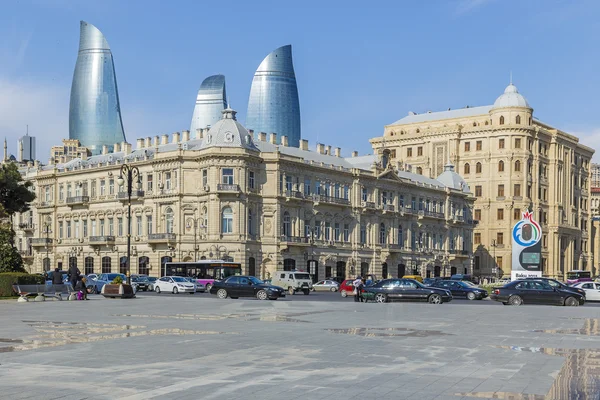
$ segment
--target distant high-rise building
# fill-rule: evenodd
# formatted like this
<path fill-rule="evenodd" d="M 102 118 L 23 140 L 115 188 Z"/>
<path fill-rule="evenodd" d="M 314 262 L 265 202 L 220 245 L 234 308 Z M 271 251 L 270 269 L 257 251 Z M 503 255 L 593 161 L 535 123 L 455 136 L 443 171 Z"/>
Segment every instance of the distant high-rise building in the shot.
<path fill-rule="evenodd" d="M 63 145 L 61 146 L 52 146 L 51 151 L 49 162 L 52 164 L 65 163 L 78 158 L 84 160 L 92 155 L 90 150 L 86 147 L 82 146 L 79 140 L 75 139 L 62 139 Z"/>
<path fill-rule="evenodd" d="M 198 129 L 203 129 L 212 126 L 222 118 L 222 111 L 227 107 L 226 100 L 226 88 L 224 75 L 214 75 L 206 78 L 202 83 L 198 92 L 192 119 L 190 131 L 195 135 Z"/>
<path fill-rule="evenodd" d="M 36 138 L 27 134 L 26 135 L 18 139 L 18 162 L 34 161 L 36 158 Z"/>
<path fill-rule="evenodd" d="M 115 71 L 112 54 L 109 45 L 101 32 L 94 26 L 81 20 L 79 51 L 73 78 L 71 92 L 69 118 L 69 138 L 79 140 L 81 144 L 91 149 L 93 154 L 100 154 L 103 145 L 108 145 L 111 150 L 114 144 L 126 141 L 122 122 Z"/>
<path fill-rule="evenodd" d="M 256 132 L 277 133 L 278 140 L 283 136 L 287 136 L 289 146 L 298 147 L 301 137 L 301 129 L 299 99 L 292 59 L 292 49 L 290 44 L 277 49 L 267 56 L 259 66 L 254 76 L 251 88 L 246 119 L 246 127 Z"/>

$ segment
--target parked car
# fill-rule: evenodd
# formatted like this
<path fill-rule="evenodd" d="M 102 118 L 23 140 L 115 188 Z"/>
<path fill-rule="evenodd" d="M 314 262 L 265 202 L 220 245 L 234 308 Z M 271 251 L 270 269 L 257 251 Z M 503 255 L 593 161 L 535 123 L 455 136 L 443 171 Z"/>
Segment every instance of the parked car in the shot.
<path fill-rule="evenodd" d="M 586 296 L 586 291 L 578 285 L 570 286 L 566 284 L 555 279 L 548 278 L 544 278 L 540 277 L 541 278 L 535 278 L 535 280 L 540 280 L 547 283 L 551 286 L 556 288 L 560 288 L 564 290 L 576 292 L 584 296 Z M 588 300 L 587 297 L 586 300 Z"/>
<path fill-rule="evenodd" d="M 473 278 L 471 275 L 465 274 L 455 274 L 450 277 L 450 280 L 475 282 L 474 281 Z"/>
<path fill-rule="evenodd" d="M 284 288 L 268 284 L 253 276 L 231 276 L 221 281 L 215 281 L 210 290 L 210 294 L 215 294 L 218 298 L 223 299 L 230 297 L 234 299 L 241 297 L 255 297 L 260 300 L 264 300 L 269 299 L 274 300 L 281 297 L 285 297 L 286 293 Z"/>
<path fill-rule="evenodd" d="M 289 294 L 293 295 L 297 292 L 302 291 L 305 295 L 309 295 L 313 285 L 312 280 L 309 274 L 305 272 L 295 271 L 277 271 L 273 276 L 271 281 L 273 285 L 286 288 Z"/>
<path fill-rule="evenodd" d="M 451 291 L 439 288 L 425 286 L 416 280 L 415 279 L 389 279 L 383 280 L 374 285 L 366 287 L 362 290 L 362 296 L 367 300 L 374 300 L 379 303 L 383 303 L 395 300 L 407 300 L 426 301 L 433 304 L 440 304 L 444 302 L 449 302 L 453 299 Z"/>
<path fill-rule="evenodd" d="M 339 283 L 335 281 L 331 280 L 323 280 L 313 284 L 313 291 L 328 291 L 335 292 L 339 290 Z"/>
<path fill-rule="evenodd" d="M 600 301 L 600 283 L 592 282 L 579 282 L 570 287 L 566 286 L 570 289 L 578 289 L 584 291 L 584 294 L 587 301 Z M 564 289 L 567 290 L 569 289 Z"/>
<path fill-rule="evenodd" d="M 339 287 L 339 290 L 342 297 L 352 296 L 353 294 L 354 288 L 353 283 L 354 279 L 347 279 L 343 281 Z"/>
<path fill-rule="evenodd" d="M 468 281 L 461 281 L 445 280 L 443 281 L 438 281 L 433 283 L 430 287 L 435 287 L 444 289 L 449 290 L 452 294 L 453 298 L 466 298 L 470 300 L 481 300 L 489 296 L 487 290 L 479 288 L 475 285 Z"/>
<path fill-rule="evenodd" d="M 344 278 L 342 277 L 326 277 L 325 280 L 332 280 L 338 282 L 340 285 L 344 280 Z"/>
<path fill-rule="evenodd" d="M 96 280 L 98 278 L 98 274 L 92 273 L 93 274 L 89 274 L 86 276 L 88 280 L 93 279 L 91 280 Z"/>
<path fill-rule="evenodd" d="M 131 275 L 131 283 L 136 286 L 136 291 L 147 291 L 149 290 L 150 282 L 147 275 Z"/>
<path fill-rule="evenodd" d="M 444 278 L 436 277 L 432 278 L 424 278 L 423 280 L 423 284 L 426 286 L 430 286 L 434 283 L 444 280 L 445 280 Z"/>
<path fill-rule="evenodd" d="M 419 283 L 423 283 L 423 278 L 419 275 L 405 275 L 401 278 L 404 279 L 410 279 L 418 281 Z"/>
<path fill-rule="evenodd" d="M 500 288 L 495 289 L 490 296 L 492 300 L 501 302 L 505 305 L 540 304 L 556 305 L 575 306 L 584 305 L 586 297 L 581 294 L 559 288 L 554 288 L 547 283 L 539 280 L 528 279 L 514 281 Z"/>
<path fill-rule="evenodd" d="M 190 277 L 182 277 L 186 280 L 194 285 L 195 292 L 199 292 L 200 291 L 204 292 L 205 291 L 205 287 L 203 284 L 199 283 L 197 279 Z"/>
<path fill-rule="evenodd" d="M 127 278 L 124 274 L 116 273 L 107 273 L 105 274 L 100 274 L 95 281 L 94 279 L 93 282 L 93 287 L 95 287 L 95 290 L 92 289 L 92 293 L 101 293 L 102 289 L 104 285 L 112 283 L 113 280 L 118 276 L 120 276 L 123 280 L 123 282 L 125 282 Z"/>
<path fill-rule="evenodd" d="M 166 276 L 158 279 L 154 284 L 154 291 L 157 293 L 166 292 L 170 292 L 174 294 L 181 293 L 186 293 L 195 294 L 195 288 L 193 284 L 188 281 L 184 278 L 179 276 Z"/>
<path fill-rule="evenodd" d="M 149 283 L 148 288 L 149 291 L 154 291 L 154 285 L 158 278 L 156 277 L 150 277 L 149 275 L 148 279 Z"/>

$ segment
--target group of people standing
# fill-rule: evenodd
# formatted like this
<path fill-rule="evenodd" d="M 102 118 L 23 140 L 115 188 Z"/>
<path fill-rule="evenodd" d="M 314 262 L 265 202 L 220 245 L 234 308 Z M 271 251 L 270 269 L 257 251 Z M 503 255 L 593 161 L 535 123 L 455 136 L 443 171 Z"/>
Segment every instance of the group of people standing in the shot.
<path fill-rule="evenodd" d="M 69 269 L 67 275 L 70 283 L 73 288 L 77 293 L 77 298 L 80 300 L 88 300 L 87 295 L 86 278 L 83 274 L 82 276 L 80 270 L 76 266 L 72 265 Z M 59 268 L 55 268 L 54 272 L 52 275 L 52 285 L 59 285 L 64 284 L 61 272 Z"/>

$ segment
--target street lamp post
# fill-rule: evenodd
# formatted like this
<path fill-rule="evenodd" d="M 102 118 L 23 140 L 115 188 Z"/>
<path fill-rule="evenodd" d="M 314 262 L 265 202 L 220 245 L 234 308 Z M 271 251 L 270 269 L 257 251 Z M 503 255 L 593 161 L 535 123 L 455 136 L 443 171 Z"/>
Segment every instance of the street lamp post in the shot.
<path fill-rule="evenodd" d="M 493 261 L 492 272 L 494 276 L 494 278 L 497 278 L 497 273 L 496 258 L 495 253 L 497 245 L 496 240 L 494 239 L 492 239 L 491 247 L 493 248 Z"/>
<path fill-rule="evenodd" d="M 196 218 L 192 218 L 193 223 L 194 237 L 194 261 L 197 261 L 198 257 L 197 256 L 197 249 L 198 251 L 197 242 L 197 231 L 198 227 L 204 227 L 204 225 L 199 225 L 198 222 L 200 218 L 201 217 L 194 217 Z M 186 226 L 188 229 L 192 227 L 193 226 L 189 224 Z"/>
<path fill-rule="evenodd" d="M 128 223 L 127 246 L 127 284 L 131 285 L 130 270 L 131 242 L 131 199 L 134 179 L 137 184 L 137 189 L 141 189 L 141 176 L 137 167 L 132 167 L 127 164 L 123 164 L 120 170 L 120 174 L 116 182 L 122 187 L 126 180 L 127 185 L 128 207 Z"/>

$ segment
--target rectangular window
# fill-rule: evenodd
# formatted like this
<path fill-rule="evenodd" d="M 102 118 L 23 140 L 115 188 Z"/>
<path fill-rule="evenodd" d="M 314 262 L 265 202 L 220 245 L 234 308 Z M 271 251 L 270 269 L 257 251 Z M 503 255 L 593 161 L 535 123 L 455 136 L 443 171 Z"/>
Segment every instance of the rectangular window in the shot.
<path fill-rule="evenodd" d="M 502 269 L 503 267 L 503 258 L 502 256 L 498 256 L 496 260 L 497 265 L 499 269 Z"/>
<path fill-rule="evenodd" d="M 45 201 L 48 202 L 50 201 L 50 187 L 48 186 L 47 185 L 44 189 L 44 191 Z"/>
<path fill-rule="evenodd" d="M 362 244 L 366 244 L 366 238 L 367 236 L 366 231 L 366 227 L 365 225 L 361 225 L 360 228 L 360 243 Z"/>
<path fill-rule="evenodd" d="M 108 236 L 114 236 L 114 219 L 112 218 L 108 218 Z"/>
<path fill-rule="evenodd" d="M 70 221 L 66 221 L 66 236 L 67 238 L 71 238 L 71 223 Z"/>
<path fill-rule="evenodd" d="M 497 232 L 496 244 L 499 245 L 503 245 L 503 233 L 501 232 Z"/>
<path fill-rule="evenodd" d="M 225 168 L 223 169 L 222 170 L 222 183 L 225 184 L 234 184 L 234 172 L 232 168 Z"/>
<path fill-rule="evenodd" d="M 521 139 L 519 138 L 515 138 L 515 148 L 519 149 L 520 147 L 521 149 Z"/>
<path fill-rule="evenodd" d="M 305 220 L 304 223 L 304 234 L 305 238 L 310 238 L 311 235 L 311 231 L 310 220 Z"/>
<path fill-rule="evenodd" d="M 545 233 L 543 236 L 542 242 L 542 246 L 545 248 L 547 248 L 548 240 L 547 241 L 547 236 Z"/>
<path fill-rule="evenodd" d="M 100 219 L 99 234 L 100 236 L 104 236 L 105 232 L 105 221 L 104 219 Z"/>
<path fill-rule="evenodd" d="M 165 186 L 165 190 L 170 190 L 172 186 L 172 183 L 171 178 L 172 180 L 171 172 L 165 172 L 164 175 Z"/>
<path fill-rule="evenodd" d="M 519 184 L 514 184 L 514 196 L 518 196 L 517 197 L 521 196 L 521 185 Z"/>
<path fill-rule="evenodd" d="M 503 208 L 499 208 L 498 210 L 497 208 L 497 219 L 499 220 L 503 220 L 504 218 L 504 210 Z"/>
<path fill-rule="evenodd" d="M 147 217 L 146 215 L 147 232 L 147 236 L 148 235 L 153 233 L 153 224 L 152 215 L 148 215 Z"/>
<path fill-rule="evenodd" d="M 101 180 L 100 183 L 100 196 L 104 196 L 106 193 L 105 180 Z"/>
<path fill-rule="evenodd" d="M 367 202 L 368 200 L 368 189 L 366 187 L 362 187 L 362 189 L 361 198 L 363 202 Z"/>
<path fill-rule="evenodd" d="M 478 185 L 479 186 L 475 186 L 475 196 L 477 197 L 481 197 L 482 195 L 482 186 Z"/>
<path fill-rule="evenodd" d="M 465 152 L 469 152 L 470 150 L 470 142 L 465 142 L 464 145 L 464 150 Z"/>
<path fill-rule="evenodd" d="M 424 205 L 423 198 L 419 198 L 419 211 L 423 211 L 424 207 Z"/>
<path fill-rule="evenodd" d="M 115 193 L 114 190 L 114 179 L 110 179 L 109 182 L 109 195 L 111 195 Z"/>
<path fill-rule="evenodd" d="M 142 229 L 142 217 L 140 216 L 136 216 L 136 226 L 137 230 L 136 231 L 138 236 L 140 236 L 143 234 Z"/>
<path fill-rule="evenodd" d="M 343 188 L 343 197 L 345 200 L 349 200 L 349 188 L 346 184 Z"/>
<path fill-rule="evenodd" d="M 412 197 L 411 202 L 411 207 L 414 211 L 415 210 L 417 209 L 416 202 L 416 197 Z"/>
<path fill-rule="evenodd" d="M 321 195 L 321 185 L 320 181 L 316 181 L 315 184 L 315 192 L 317 195 Z"/>
<path fill-rule="evenodd" d="M 504 195 L 504 186 L 505 185 L 501 184 L 499 185 L 498 186 L 498 192 L 497 196 L 499 197 L 503 197 Z"/>
<path fill-rule="evenodd" d="M 123 236 L 123 218 L 118 218 L 117 221 L 117 234 L 119 237 Z"/>
<path fill-rule="evenodd" d="M 91 197 L 94 198 L 96 197 L 96 182 L 97 181 L 93 180 L 91 182 Z"/>
<path fill-rule="evenodd" d="M 330 222 L 325 222 L 325 240 L 327 241 L 331 240 L 331 226 Z"/>
<path fill-rule="evenodd" d="M 404 197 L 405 196 L 401 195 L 399 197 L 399 207 L 404 207 Z"/>
<path fill-rule="evenodd" d="M 481 242 L 481 233 L 475 233 L 474 236 L 474 244 L 480 244 Z"/>
<path fill-rule="evenodd" d="M 59 186 L 59 200 L 62 201 L 64 200 L 64 188 L 61 184 L 61 186 Z"/>
<path fill-rule="evenodd" d="M 499 149 L 504 149 L 505 147 L 505 139 L 499 139 L 499 141 L 498 145 Z"/>
<path fill-rule="evenodd" d="M 91 236 L 96 236 L 96 232 L 97 222 L 96 220 L 92 220 L 91 227 L 92 231 L 91 232 Z"/>
<path fill-rule="evenodd" d="M 335 241 L 339 241 L 340 239 L 340 225 L 339 223 L 335 223 L 334 226 L 334 239 Z"/>
<path fill-rule="evenodd" d="M 152 192 L 153 188 L 153 174 L 147 174 L 147 191 Z"/>
<path fill-rule="evenodd" d="M 88 220 L 83 220 L 83 236 L 84 238 L 88 236 Z"/>
<path fill-rule="evenodd" d="M 516 220 L 520 220 L 522 216 L 521 215 L 521 209 L 519 208 L 515 208 L 513 212 L 513 219 Z"/>
<path fill-rule="evenodd" d="M 79 220 L 76 220 L 74 224 L 74 236 L 75 238 L 79 238 L 80 224 Z"/>
<path fill-rule="evenodd" d="M 248 184 L 250 189 L 254 189 L 255 187 L 255 175 L 254 171 L 249 171 L 248 180 Z"/>
<path fill-rule="evenodd" d="M 69 184 L 67 184 L 66 190 L 66 194 L 67 198 L 72 197 L 72 192 L 71 185 Z"/>
<path fill-rule="evenodd" d="M 305 178 L 304 183 L 304 192 L 305 196 L 310 196 L 311 192 L 311 179 L 309 178 Z"/>
<path fill-rule="evenodd" d="M 59 222 L 59 238 L 63 239 L 63 222 Z"/>
<path fill-rule="evenodd" d="M 481 151 L 482 149 L 482 141 L 476 141 L 476 149 L 477 151 Z"/>
<path fill-rule="evenodd" d="M 344 224 L 344 234 L 343 238 L 344 242 L 349 242 L 349 224 Z"/>
<path fill-rule="evenodd" d="M 410 148 L 407 148 L 407 157 L 412 157 L 412 148 L 408 147 Z"/>
<path fill-rule="evenodd" d="M 480 221 L 481 219 L 481 209 L 475 209 L 474 212 L 474 218 L 476 221 Z"/>
<path fill-rule="evenodd" d="M 293 177 L 289 175 L 286 175 L 285 178 L 285 186 L 287 191 L 292 191 L 293 187 Z"/>
<path fill-rule="evenodd" d="M 388 198 L 387 193 L 386 191 L 382 191 L 381 194 L 381 200 L 383 205 L 387 204 Z"/>
<path fill-rule="evenodd" d="M 334 187 L 334 197 L 336 198 L 340 198 L 340 184 L 338 183 L 336 183 Z"/>
<path fill-rule="evenodd" d="M 317 220 L 316 222 L 315 220 L 315 228 L 314 226 L 315 234 L 315 239 L 319 239 L 320 240 L 322 236 L 321 227 L 321 221 Z"/>
<path fill-rule="evenodd" d="M 422 156 L 423 154 L 423 148 L 422 146 L 418 146 L 417 149 L 417 156 Z"/>

